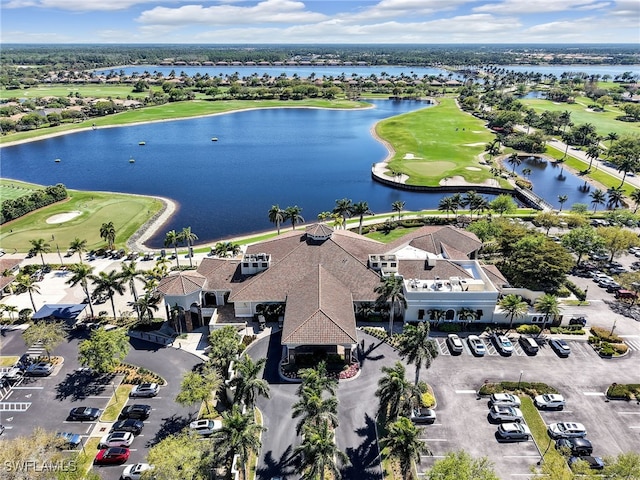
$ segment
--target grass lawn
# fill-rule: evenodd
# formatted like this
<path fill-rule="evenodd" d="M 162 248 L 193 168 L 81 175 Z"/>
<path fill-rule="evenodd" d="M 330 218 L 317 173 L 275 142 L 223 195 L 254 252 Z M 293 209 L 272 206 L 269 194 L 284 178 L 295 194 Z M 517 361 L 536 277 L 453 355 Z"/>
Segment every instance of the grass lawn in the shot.
<path fill-rule="evenodd" d="M 445 177 L 461 176 L 471 183 L 481 183 L 488 179 L 493 178 L 488 167 L 479 165 L 478 156 L 484 152 L 485 145 L 495 137 L 484 125 L 483 121 L 461 111 L 457 106 L 453 98 L 440 98 L 437 106 L 405 114 L 381 121 L 376 128 L 378 135 L 392 144 L 395 150 L 395 155 L 389 163 L 389 169 L 409 175 L 407 184 L 416 185 L 438 186 L 441 179 Z M 414 158 L 405 159 L 406 154 Z M 505 181 L 504 186 L 509 188 Z"/>
<path fill-rule="evenodd" d="M 148 96 L 148 91 L 144 92 L 133 92 L 133 85 L 107 85 L 103 84 L 91 85 L 44 85 L 44 84 L 16 90 L 10 90 L 4 89 L 0 90 L 0 99 L 8 99 L 13 97 L 32 99 L 51 96 L 60 97 L 67 97 L 78 94 L 81 98 L 87 97 L 102 98 L 117 98 L 126 99 L 128 95 L 135 99 L 141 99 Z M 161 86 L 153 87 L 153 91 L 162 91 Z"/>
<path fill-rule="evenodd" d="M 42 190 L 43 186 L 12 180 L 0 179 L 0 200 L 12 200 L 24 196 L 29 195 L 37 190 Z"/>
<path fill-rule="evenodd" d="M 607 106 L 604 112 L 595 112 L 587 110 L 587 106 L 592 104 L 591 100 L 584 97 L 578 97 L 575 104 L 562 103 L 558 103 L 543 99 L 521 99 L 520 101 L 525 105 L 532 108 L 539 114 L 544 111 L 560 112 L 569 111 L 571 114 L 571 120 L 576 126 L 581 124 L 590 123 L 594 125 L 599 135 L 605 136 L 610 132 L 615 132 L 621 135 L 636 134 L 640 134 L 640 122 L 633 123 L 616 120 L 623 112 L 615 106 L 611 105 Z"/>
<path fill-rule="evenodd" d="M 116 394 L 111 399 L 104 411 L 100 419 L 103 422 L 113 422 L 117 420 L 122 409 L 129 399 L 129 395 L 134 385 L 126 384 L 121 384 L 116 389 Z"/>
<path fill-rule="evenodd" d="M 86 442 L 78 454 L 75 460 L 76 462 L 77 470 L 80 472 L 88 472 L 92 465 L 98 450 L 98 446 L 100 439 L 99 437 L 90 437 Z"/>
<path fill-rule="evenodd" d="M 102 223 L 113 221 L 116 232 L 116 245 L 122 248 L 128 238 L 156 212 L 161 209 L 162 203 L 155 198 L 131 195 L 69 190 L 70 199 L 45 207 L 4 225 L 0 234 L 0 242 L 6 251 L 10 253 L 14 249 L 20 252 L 26 252 L 31 248 L 30 239 L 45 238 L 55 253 L 57 244 L 63 254 L 72 240 L 77 237 L 87 240 L 87 249 L 93 249 L 105 246 L 105 242 L 98 236 Z M 53 215 L 79 210 L 80 215 L 66 222 L 57 224 L 49 224 L 45 221 Z"/>
<path fill-rule="evenodd" d="M 414 231 L 422 227 L 408 228 L 399 227 L 392 230 L 387 233 L 381 231 L 371 232 L 365 235 L 367 237 L 380 242 L 385 243 L 389 243 Z"/>
<path fill-rule="evenodd" d="M 0 367 L 10 367 L 14 365 L 18 361 L 19 357 L 17 356 L 4 356 L 0 357 Z"/>
<path fill-rule="evenodd" d="M 94 124 L 99 127 L 115 125 L 123 125 L 144 122 L 176 119 L 257 108 L 304 107 L 329 108 L 344 108 L 349 109 L 365 107 L 367 104 L 363 102 L 357 102 L 346 100 L 306 99 L 297 101 L 263 100 L 252 101 L 248 100 L 218 101 L 198 100 L 170 103 L 163 105 L 141 108 L 103 117 L 92 118 L 86 121 L 78 123 L 66 124 L 54 127 L 41 128 L 33 131 L 20 132 L 0 137 L 0 143 L 36 138 L 44 135 L 75 130 L 82 128 L 89 128 Z"/>

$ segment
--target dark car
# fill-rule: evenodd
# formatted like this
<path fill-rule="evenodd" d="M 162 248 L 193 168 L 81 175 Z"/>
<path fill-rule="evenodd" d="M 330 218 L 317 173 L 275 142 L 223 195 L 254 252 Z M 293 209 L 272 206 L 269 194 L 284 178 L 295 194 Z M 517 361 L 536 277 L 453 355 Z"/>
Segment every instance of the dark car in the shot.
<path fill-rule="evenodd" d="M 120 415 L 120 419 L 132 419 L 145 420 L 149 417 L 151 410 L 151 405 L 136 404 L 125 406 Z"/>
<path fill-rule="evenodd" d="M 28 366 L 25 371 L 25 375 L 30 376 L 47 376 L 51 375 L 54 369 L 53 364 L 46 362 L 40 362 Z"/>
<path fill-rule="evenodd" d="M 570 355 L 571 351 L 569 346 L 565 340 L 559 339 L 552 339 L 549 343 L 558 356 L 567 358 Z"/>
<path fill-rule="evenodd" d="M 590 469 L 597 470 L 601 470 L 605 468 L 605 464 L 601 457 L 589 456 L 581 456 L 579 457 L 570 457 L 568 461 L 569 466 L 571 467 L 575 464 L 580 461 L 586 462 Z"/>
<path fill-rule="evenodd" d="M 119 431 L 131 432 L 135 435 L 139 435 L 144 427 L 144 423 L 142 421 L 133 419 L 126 419 L 114 423 L 110 431 L 112 432 Z"/>
<path fill-rule="evenodd" d="M 102 413 L 100 409 L 91 407 L 76 407 L 70 411 L 69 418 L 71 420 L 75 420 L 82 421 L 86 420 L 93 421 L 97 419 Z"/>
<path fill-rule="evenodd" d="M 76 449 L 81 443 L 82 439 L 81 435 L 68 432 L 59 432 L 56 434 L 56 438 L 60 439 L 60 447 L 68 449 Z"/>
<path fill-rule="evenodd" d="M 584 327 L 586 325 L 587 321 L 586 317 L 582 316 L 583 317 L 575 317 L 570 319 L 569 321 L 569 325 L 579 325 Z"/>
<path fill-rule="evenodd" d="M 129 448 L 123 447 L 111 447 L 99 451 L 94 460 L 94 464 L 100 465 L 119 464 L 125 463 L 128 459 L 130 454 Z"/>
<path fill-rule="evenodd" d="M 584 438 L 561 438 L 556 441 L 555 449 L 562 450 L 568 453 L 573 456 L 586 456 L 591 455 L 593 451 L 593 447 L 591 443 L 588 439 Z"/>

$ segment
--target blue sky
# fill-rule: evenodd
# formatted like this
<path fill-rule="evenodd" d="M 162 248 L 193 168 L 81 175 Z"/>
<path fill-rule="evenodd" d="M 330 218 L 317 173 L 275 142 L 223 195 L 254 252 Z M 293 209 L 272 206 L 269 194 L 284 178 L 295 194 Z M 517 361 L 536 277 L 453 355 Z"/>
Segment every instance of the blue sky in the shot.
<path fill-rule="evenodd" d="M 1 0 L 0 41 L 4 43 L 210 43 L 214 44 L 279 43 L 370 43 L 640 43 L 640 0 L 263 0 L 259 1 L 243 0 Z"/>

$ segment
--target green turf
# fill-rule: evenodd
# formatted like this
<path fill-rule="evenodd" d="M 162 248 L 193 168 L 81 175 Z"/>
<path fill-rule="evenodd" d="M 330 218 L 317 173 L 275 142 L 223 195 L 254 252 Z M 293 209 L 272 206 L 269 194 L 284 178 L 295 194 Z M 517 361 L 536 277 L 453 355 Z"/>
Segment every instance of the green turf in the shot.
<path fill-rule="evenodd" d="M 116 245 L 123 247 L 127 239 L 155 213 L 161 209 L 162 203 L 157 199 L 150 197 L 98 192 L 86 192 L 69 190 L 69 200 L 46 207 L 3 225 L 0 235 L 0 245 L 7 251 L 27 252 L 30 248 L 30 239 L 44 238 L 55 252 L 56 246 L 64 253 L 74 238 L 86 239 L 88 250 L 106 246 L 99 234 L 100 226 L 104 223 L 113 221 L 116 231 Z M 80 215 L 69 221 L 57 224 L 49 224 L 45 221 L 53 215 L 80 210 Z"/>
<path fill-rule="evenodd" d="M 34 191 L 43 189 L 43 187 L 38 185 L 12 180 L 0 179 L 0 201 L 12 199 L 11 200 L 33 193 Z"/>
<path fill-rule="evenodd" d="M 112 85 L 98 84 L 96 85 L 40 85 L 18 90 L 13 89 L 9 90 L 4 89 L 0 90 L 0 99 L 7 99 L 17 97 L 31 99 L 29 98 L 47 97 L 51 96 L 56 97 L 62 97 L 77 96 L 76 93 L 81 98 L 91 97 L 98 98 L 118 98 L 125 99 L 129 96 L 135 99 L 140 99 L 148 96 L 150 92 L 133 92 L 133 85 Z M 156 91 L 161 91 L 161 87 L 156 87 L 152 89 Z"/>
<path fill-rule="evenodd" d="M 395 150 L 395 155 L 389 163 L 389 171 L 403 172 L 409 176 L 407 184 L 415 185 L 438 186 L 441 179 L 446 177 L 461 176 L 470 183 L 481 183 L 492 177 L 488 167 L 479 164 L 477 156 L 484 152 L 485 145 L 495 137 L 484 125 L 484 122 L 462 111 L 457 107 L 453 98 L 440 98 L 438 105 L 381 121 L 376 128 L 378 135 L 392 144 Z M 510 188 L 505 181 L 503 187 Z M 408 155 L 414 158 L 405 159 Z"/>

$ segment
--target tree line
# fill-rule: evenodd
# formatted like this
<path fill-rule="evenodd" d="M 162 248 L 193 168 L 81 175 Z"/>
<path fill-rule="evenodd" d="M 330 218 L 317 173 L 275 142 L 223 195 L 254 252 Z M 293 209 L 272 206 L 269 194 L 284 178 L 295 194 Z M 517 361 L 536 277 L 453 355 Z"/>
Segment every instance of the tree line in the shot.
<path fill-rule="evenodd" d="M 34 191 L 28 195 L 23 195 L 13 199 L 7 199 L 3 200 L 0 206 L 0 225 L 16 219 L 42 207 L 52 204 L 65 199 L 69 196 L 64 184 L 58 184 L 53 186 L 48 186 L 43 189 L 39 189 Z"/>

